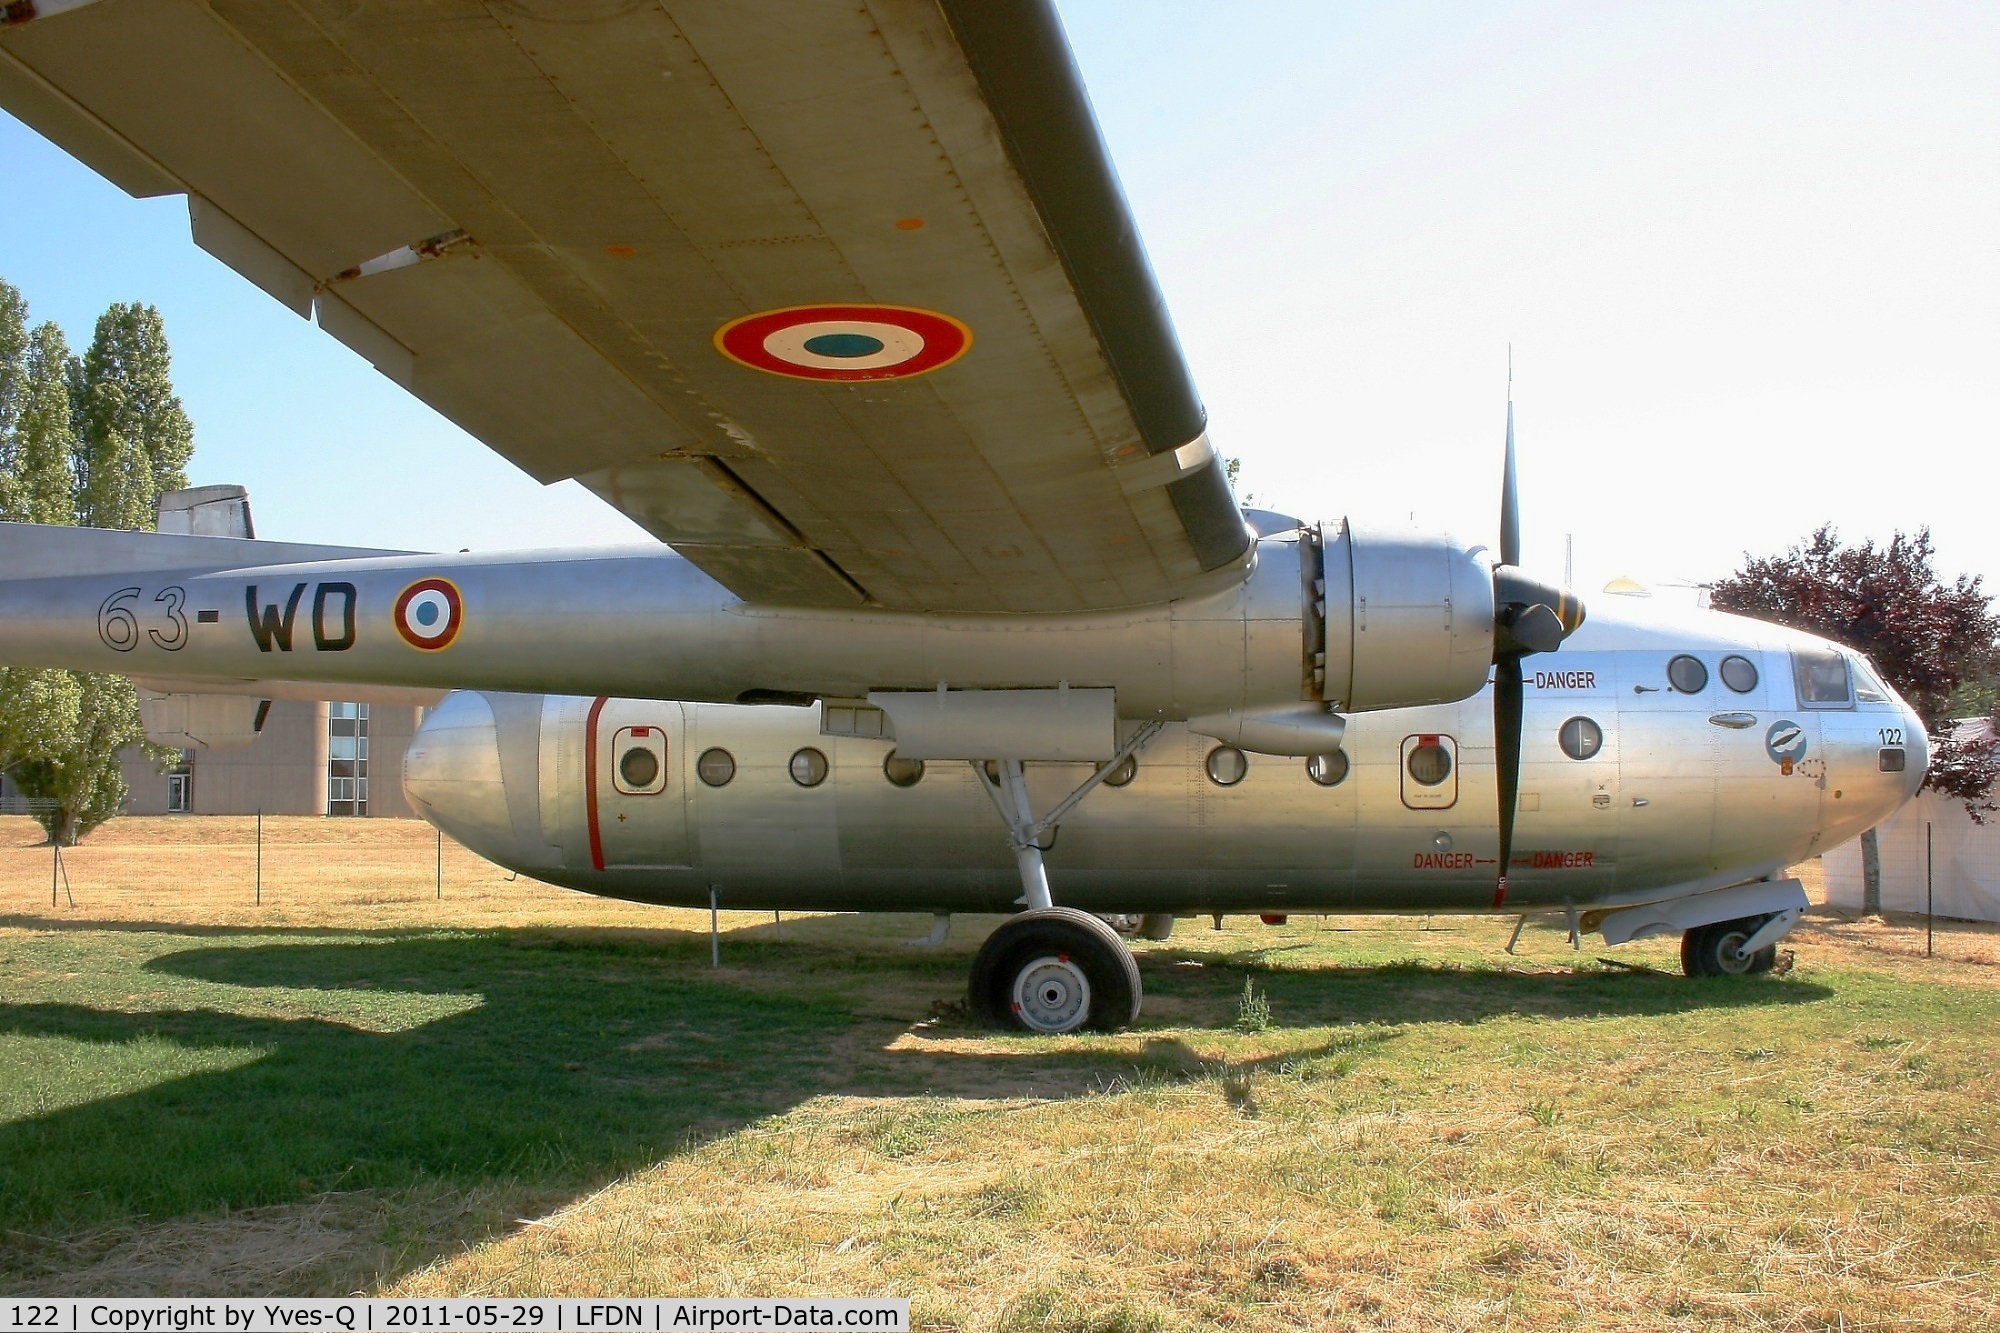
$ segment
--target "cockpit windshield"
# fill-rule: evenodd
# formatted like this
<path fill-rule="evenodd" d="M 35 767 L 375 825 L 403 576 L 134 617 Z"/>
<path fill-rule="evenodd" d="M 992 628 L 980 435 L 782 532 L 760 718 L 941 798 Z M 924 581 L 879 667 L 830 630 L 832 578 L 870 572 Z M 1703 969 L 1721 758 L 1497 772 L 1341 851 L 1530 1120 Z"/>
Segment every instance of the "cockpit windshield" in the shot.
<path fill-rule="evenodd" d="M 1793 663 L 1799 703 L 1803 707 L 1848 707 L 1853 703 L 1847 656 L 1838 651 L 1829 649 L 1798 649 L 1793 651 Z"/>
<path fill-rule="evenodd" d="M 1894 695 L 1881 681 L 1866 658 L 1856 654 L 1851 661 L 1856 697 L 1860 703 L 1887 703 Z"/>

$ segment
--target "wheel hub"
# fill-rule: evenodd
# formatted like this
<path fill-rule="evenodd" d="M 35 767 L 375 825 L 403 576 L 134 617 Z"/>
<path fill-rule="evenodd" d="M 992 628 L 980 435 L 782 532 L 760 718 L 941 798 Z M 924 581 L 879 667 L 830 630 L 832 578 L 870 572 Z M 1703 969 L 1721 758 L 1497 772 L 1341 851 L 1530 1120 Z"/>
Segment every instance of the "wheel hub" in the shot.
<path fill-rule="evenodd" d="M 1080 966 L 1065 954 L 1034 958 L 1025 963 L 1016 975 L 1012 991 L 1012 1008 L 1024 1026 L 1033 1031 L 1059 1033 L 1072 1031 L 1082 1026 L 1090 1014 L 1091 989 L 1088 978 Z"/>
<path fill-rule="evenodd" d="M 1753 961 L 1753 956 L 1743 950 L 1743 945 L 1749 940 L 1749 935 L 1741 931 L 1730 931 L 1717 941 L 1715 953 L 1718 964 L 1724 973 L 1730 975 L 1742 975 L 1748 972 Z"/>

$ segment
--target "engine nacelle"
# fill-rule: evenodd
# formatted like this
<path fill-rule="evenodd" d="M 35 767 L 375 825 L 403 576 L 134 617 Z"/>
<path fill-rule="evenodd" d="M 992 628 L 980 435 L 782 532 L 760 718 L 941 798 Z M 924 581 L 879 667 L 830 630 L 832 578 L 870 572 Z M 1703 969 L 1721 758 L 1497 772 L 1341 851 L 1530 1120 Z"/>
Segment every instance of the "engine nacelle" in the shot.
<path fill-rule="evenodd" d="M 1480 548 L 1464 548 L 1444 534 L 1354 528 L 1347 523 L 1306 529 L 1302 535 L 1301 565 L 1306 584 L 1306 694 L 1345 712 L 1450 702 L 1470 696 L 1484 686 L 1493 657 L 1495 606 L 1491 566 Z"/>

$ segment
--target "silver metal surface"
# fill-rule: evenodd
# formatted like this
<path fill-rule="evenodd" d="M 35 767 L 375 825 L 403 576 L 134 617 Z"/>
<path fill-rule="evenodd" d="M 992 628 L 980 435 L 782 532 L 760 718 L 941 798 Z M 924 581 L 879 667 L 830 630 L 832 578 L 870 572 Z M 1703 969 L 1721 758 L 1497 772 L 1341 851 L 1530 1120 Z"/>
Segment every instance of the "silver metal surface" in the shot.
<path fill-rule="evenodd" d="M 258 542 L 0 524 L 0 571 L 39 575 L 0 578 L 0 665 L 104 671 L 152 677 L 547 692 L 724 701 L 770 694 L 865 698 L 872 690 L 1029 689 L 1058 685 L 1116 690 L 1119 717 L 1173 719 L 1298 702 L 1305 638 L 1299 542 L 1295 533 L 1259 542 L 1256 567 L 1242 584 L 1168 604 L 1119 612 L 1063 615 L 962 616 L 763 607 L 743 604 L 692 564 L 661 548 L 453 555 L 349 554 Z M 1374 625 L 1350 636 L 1340 601 L 1329 602 L 1326 694 L 1365 709 L 1466 694 L 1479 687 L 1491 649 L 1491 590 L 1478 558 L 1439 539 L 1373 545 L 1351 606 Z M 426 579 L 447 582 L 462 605 L 462 623 L 447 644 L 429 649 L 398 632 L 398 598 Z M 104 571 L 69 577 L 40 577 L 59 567 Z M 1344 537 L 1329 549 L 1329 563 L 1346 565 Z"/>
<path fill-rule="evenodd" d="M 1738 890 L 1873 826 L 1915 792 L 1923 760 L 1916 717 L 1894 698 L 1806 714 L 1795 706 L 1790 654 L 1821 642 L 1780 628 L 1711 613 L 1641 617 L 1609 606 L 1527 676 L 1520 818 L 1505 902 L 1494 899 L 1495 810 L 1491 708 L 1486 698 L 1352 718 L 1343 741 L 1348 773 L 1330 788 L 1315 784 L 1304 761 L 1251 755 L 1246 778 L 1229 788 L 1211 782 L 1204 763 L 1216 743 L 1171 723 L 1141 754 L 1129 785 L 1100 785 L 1035 838 L 1054 903 L 1103 912 L 1501 911 L 1580 910 L 1593 930 L 1628 908 L 1619 928 L 1681 920 L 1648 904 L 1685 902 L 1723 912 L 1702 922 L 1782 909 L 1737 903 Z M 513 725 L 540 733 L 539 763 L 495 764 L 490 751 L 506 744 L 457 696 L 432 719 L 456 744 L 488 749 L 480 762 L 411 758 L 411 786 L 423 809 L 486 856 L 570 887 L 647 901 L 699 905 L 716 884 L 726 907 L 832 910 L 1013 911 L 1023 890 L 1013 843 L 974 765 L 935 762 L 913 787 L 894 787 L 883 772 L 893 741 L 820 735 L 818 709 L 606 701 L 594 723 L 600 739 L 644 716 L 673 728 L 674 777 L 659 795 L 629 798 L 627 823 L 656 818 L 684 839 L 684 863 L 643 869 L 591 862 L 586 790 L 609 782 L 611 760 L 599 743 L 595 780 L 585 770 L 584 725 L 596 701 L 550 697 Z M 1444 808 L 1410 808 L 1403 755 L 1426 736 L 1454 743 L 1457 799 Z M 503 766 L 510 801 L 517 781 L 535 788 L 543 835 L 522 853 L 504 815 L 446 809 L 454 800 L 498 806 L 493 771 Z M 1029 809 L 1051 809 L 1095 773 L 1084 764 L 1026 764 Z M 1557 741 L 1565 722 L 1582 715 L 1599 723 L 1605 741 L 1590 759 L 1569 759 Z M 1665 687 L 1666 662 L 1687 652 L 1712 667 L 1706 689 L 1685 695 Z M 799 788 L 786 767 L 800 746 L 822 747 L 831 770 L 821 787 Z M 1737 695 L 1716 680 L 1715 663 L 1734 652 L 1758 665 L 1758 689 Z M 713 789 L 693 777 L 693 761 L 711 745 L 731 752 L 737 776 Z M 1904 736 L 1912 761 L 1906 772 L 1880 773 L 1876 758 L 1885 732 Z M 1756 715 L 1753 728 L 1716 728 L 1708 717 L 1722 708 Z M 559 865 L 529 865 L 538 847 L 560 848 Z M 1772 738 L 1806 749 L 1786 769 Z M 441 785 L 426 765 L 476 777 Z"/>

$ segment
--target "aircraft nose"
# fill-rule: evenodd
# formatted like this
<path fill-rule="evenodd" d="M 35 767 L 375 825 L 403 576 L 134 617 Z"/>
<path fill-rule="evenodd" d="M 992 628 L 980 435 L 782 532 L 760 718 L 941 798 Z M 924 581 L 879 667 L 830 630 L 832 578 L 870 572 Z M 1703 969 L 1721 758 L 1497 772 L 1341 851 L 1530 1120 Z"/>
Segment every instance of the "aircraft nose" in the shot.
<path fill-rule="evenodd" d="M 460 690 L 450 694 L 431 711 L 417 731 L 405 754 L 403 788 L 412 805 L 427 819 L 466 846 L 484 855 L 513 841 L 495 714 L 484 694 Z"/>
<path fill-rule="evenodd" d="M 1907 761 L 1906 766 L 1906 799 L 1914 797 L 1921 786 L 1931 762 L 1931 754 L 1927 731 L 1923 719 L 1905 702 L 1902 706 L 1905 728 Z"/>

